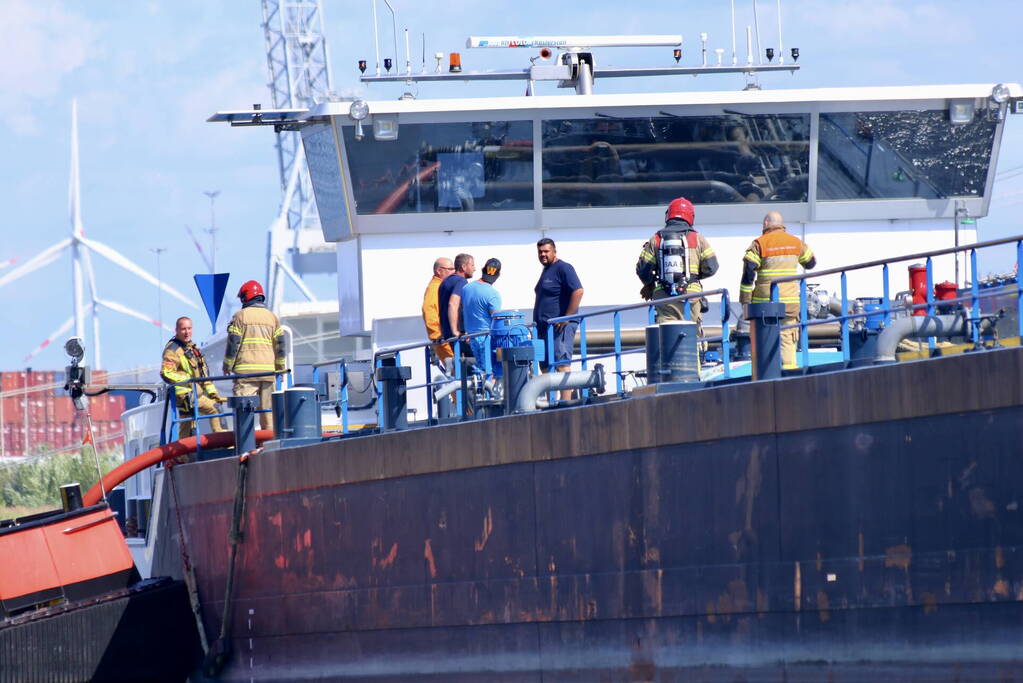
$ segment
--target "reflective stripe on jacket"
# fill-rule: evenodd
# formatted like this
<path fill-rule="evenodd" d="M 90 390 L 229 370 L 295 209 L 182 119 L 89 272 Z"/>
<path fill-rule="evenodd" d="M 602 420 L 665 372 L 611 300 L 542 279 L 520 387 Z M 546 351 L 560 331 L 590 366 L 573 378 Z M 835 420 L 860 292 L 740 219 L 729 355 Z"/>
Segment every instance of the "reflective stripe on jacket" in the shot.
<path fill-rule="evenodd" d="M 716 256 L 705 237 L 694 230 L 677 231 L 686 234 L 686 240 L 691 281 L 686 288 L 687 293 L 699 292 L 704 291 L 700 279 L 712 276 L 716 271 L 718 266 Z M 658 260 L 658 252 L 661 241 L 660 231 L 643 245 L 637 266 L 637 274 L 644 284 L 654 283 L 654 291 L 664 291 L 664 285 L 657 276 Z M 664 228 L 668 230 L 675 228 Z"/>
<path fill-rule="evenodd" d="M 797 274 L 799 264 L 811 269 L 815 262 L 813 253 L 807 245 L 797 237 L 786 232 L 785 227 L 776 227 L 767 230 L 752 242 L 744 256 L 744 260 L 754 266 L 756 271 L 756 283 L 743 282 L 740 286 L 740 303 L 755 303 L 771 301 L 771 285 L 775 279 Z M 786 304 L 786 317 L 799 317 L 799 286 L 798 282 L 779 283 L 779 301 Z"/>
<path fill-rule="evenodd" d="M 206 361 L 199 348 L 193 343 L 185 344 L 173 337 L 167 344 L 163 352 L 160 376 L 166 383 L 171 384 L 195 378 L 208 377 L 209 373 Z M 198 390 L 200 394 L 204 393 L 211 398 L 216 398 L 218 394 L 213 382 L 203 382 Z M 192 393 L 192 385 L 181 385 L 174 388 L 176 397 L 183 397 Z"/>
<path fill-rule="evenodd" d="M 284 371 L 286 362 L 284 348 L 283 331 L 276 315 L 261 304 L 255 303 L 246 306 L 234 314 L 228 329 L 229 337 L 223 365 L 224 374 Z"/>

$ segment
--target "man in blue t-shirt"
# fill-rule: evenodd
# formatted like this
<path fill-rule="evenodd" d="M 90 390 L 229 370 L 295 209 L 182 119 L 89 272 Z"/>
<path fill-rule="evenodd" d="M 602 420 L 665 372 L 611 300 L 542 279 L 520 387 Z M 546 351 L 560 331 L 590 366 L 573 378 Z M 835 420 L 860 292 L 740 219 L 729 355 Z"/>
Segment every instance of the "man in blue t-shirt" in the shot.
<path fill-rule="evenodd" d="M 447 276 L 441 283 L 438 289 L 438 304 L 442 338 L 446 339 L 457 336 L 462 334 L 459 316 L 461 293 L 467 282 L 475 272 L 475 264 L 472 255 L 461 253 L 456 256 L 454 263 L 455 272 Z"/>
<path fill-rule="evenodd" d="M 466 284 L 461 293 L 462 319 L 466 334 L 491 331 L 492 314 L 501 309 L 501 296 L 492 285 L 500 275 L 501 263 L 497 258 L 491 258 L 486 262 L 480 279 Z M 470 345 L 477 364 L 481 369 L 485 366 L 486 336 L 470 338 Z"/>
<path fill-rule="evenodd" d="M 558 259 L 554 241 L 548 237 L 537 241 L 538 259 L 543 266 L 543 270 L 534 290 L 536 295 L 533 316 L 539 339 L 547 342 L 548 319 L 577 313 L 583 294 L 583 288 L 574 268 L 569 263 Z M 553 356 L 557 371 L 569 371 L 573 352 L 573 345 L 578 322 L 558 322 L 554 326 L 553 338 L 554 343 Z M 561 399 L 571 399 L 572 390 L 561 391 Z M 550 353 L 545 351 L 545 358 L 550 358 Z"/>

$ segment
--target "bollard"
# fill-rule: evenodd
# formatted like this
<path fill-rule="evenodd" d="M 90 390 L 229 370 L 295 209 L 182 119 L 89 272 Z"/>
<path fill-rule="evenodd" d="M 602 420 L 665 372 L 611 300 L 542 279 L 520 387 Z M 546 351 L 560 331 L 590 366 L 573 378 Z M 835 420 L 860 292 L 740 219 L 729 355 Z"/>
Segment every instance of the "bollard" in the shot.
<path fill-rule="evenodd" d="M 780 327 L 785 318 L 785 304 L 778 302 L 766 302 L 748 304 L 748 314 L 752 352 L 752 380 L 781 378 Z"/>
<path fill-rule="evenodd" d="M 659 324 L 659 355 L 658 360 L 660 381 L 683 382 L 699 382 L 699 356 L 697 334 L 697 323 L 689 321 L 666 321 Z"/>
<path fill-rule="evenodd" d="M 314 439 L 322 437 L 321 419 L 317 397 L 317 392 L 315 387 L 302 386 L 290 388 L 284 391 L 286 431 L 279 432 L 279 439 L 291 438 Z"/>
<path fill-rule="evenodd" d="M 258 405 L 258 396 L 233 396 L 228 399 L 230 405 L 234 412 L 235 454 L 248 453 L 256 448 L 255 430 Z"/>
<path fill-rule="evenodd" d="M 406 429 L 408 425 L 407 412 L 406 382 L 411 376 L 411 366 L 396 366 L 392 357 L 391 364 L 383 365 L 376 369 L 376 380 L 381 383 L 381 392 L 380 396 L 382 421 L 381 430 Z"/>
<path fill-rule="evenodd" d="M 647 385 L 652 385 L 661 381 L 660 370 L 660 329 L 658 325 L 650 325 L 645 328 L 646 358 Z"/>
<path fill-rule="evenodd" d="M 535 355 L 534 346 L 527 346 L 497 348 L 497 356 L 502 365 L 504 386 L 504 398 L 505 414 L 510 416 L 515 409 L 520 392 L 529 380 L 530 369 Z"/>
<path fill-rule="evenodd" d="M 271 411 L 275 436 L 277 438 L 284 438 L 289 434 L 288 429 L 287 417 L 285 399 L 285 389 L 272 391 L 271 400 Z"/>

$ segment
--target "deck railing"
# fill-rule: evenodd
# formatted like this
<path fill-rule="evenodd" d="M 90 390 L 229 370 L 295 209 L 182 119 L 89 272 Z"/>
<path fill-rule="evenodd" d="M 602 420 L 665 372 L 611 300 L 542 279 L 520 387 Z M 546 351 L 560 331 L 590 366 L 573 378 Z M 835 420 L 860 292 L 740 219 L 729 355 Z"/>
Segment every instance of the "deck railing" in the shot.
<path fill-rule="evenodd" d="M 907 313 L 923 309 L 929 316 L 934 314 L 935 307 L 969 302 L 971 330 L 971 341 L 977 345 L 980 340 L 980 301 L 985 298 L 1004 294 L 1004 290 L 980 291 L 977 255 L 978 250 L 1016 243 L 1016 260 L 1017 332 L 1023 339 L 1023 311 L 1019 308 L 1023 300 L 1023 289 L 1020 285 L 1018 275 L 1023 264 L 1023 234 L 1012 237 L 870 261 L 830 269 L 807 271 L 801 274 L 776 278 L 771 285 L 771 301 L 779 302 L 779 284 L 793 282 L 799 283 L 799 322 L 782 325 L 781 329 L 799 328 L 799 366 L 809 366 L 808 330 L 811 326 L 836 322 L 840 323 L 842 356 L 845 363 L 851 359 L 849 341 L 850 321 L 857 319 L 866 320 L 868 316 L 881 315 L 886 327 L 894 314 Z M 938 256 L 969 253 L 969 271 L 970 295 L 935 301 L 934 284 L 933 259 Z M 890 264 L 905 262 L 918 262 L 924 260 L 926 271 L 926 303 L 898 306 L 892 300 L 890 288 Z M 879 267 L 881 271 L 882 309 L 868 312 L 849 312 L 848 273 Z M 841 315 L 819 319 L 808 319 L 808 281 L 838 274 L 840 279 Z M 933 337 L 927 342 L 932 351 L 935 345 Z"/>
<path fill-rule="evenodd" d="M 290 370 L 253 373 L 240 373 L 209 377 L 191 378 L 170 384 L 166 387 L 163 418 L 161 422 L 160 441 L 161 446 L 178 438 L 180 423 L 188 421 L 192 422 L 194 433 L 199 434 L 199 420 L 209 420 L 215 418 L 233 417 L 233 412 L 220 412 L 204 415 L 199 413 L 198 401 L 200 385 L 209 382 L 254 378 L 274 377 L 276 389 L 281 389 L 286 376 L 290 387 L 291 379 Z M 189 386 L 191 391 L 191 414 L 183 416 L 178 411 L 177 404 L 176 387 Z M 196 448 L 197 457 L 201 450 L 201 440 L 197 439 Z M 258 413 L 270 413 L 270 408 L 252 411 Z"/>

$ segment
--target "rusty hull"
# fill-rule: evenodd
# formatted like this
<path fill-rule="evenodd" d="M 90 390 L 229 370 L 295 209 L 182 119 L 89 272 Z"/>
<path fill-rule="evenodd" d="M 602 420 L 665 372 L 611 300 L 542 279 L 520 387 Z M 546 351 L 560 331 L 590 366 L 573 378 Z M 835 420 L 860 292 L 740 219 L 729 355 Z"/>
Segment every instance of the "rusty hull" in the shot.
<path fill-rule="evenodd" d="M 261 455 L 252 460 L 244 539 L 240 547 L 229 679 L 472 680 L 542 681 L 989 679 L 1023 679 L 1023 461 L 1021 457 L 1023 349 L 1009 349 L 920 362 L 641 398 L 616 403 L 368 437 Z M 176 467 L 183 518 L 210 634 L 220 629 L 236 461 L 223 460 Z M 156 572 L 181 573 L 176 552 L 158 556 Z"/>

